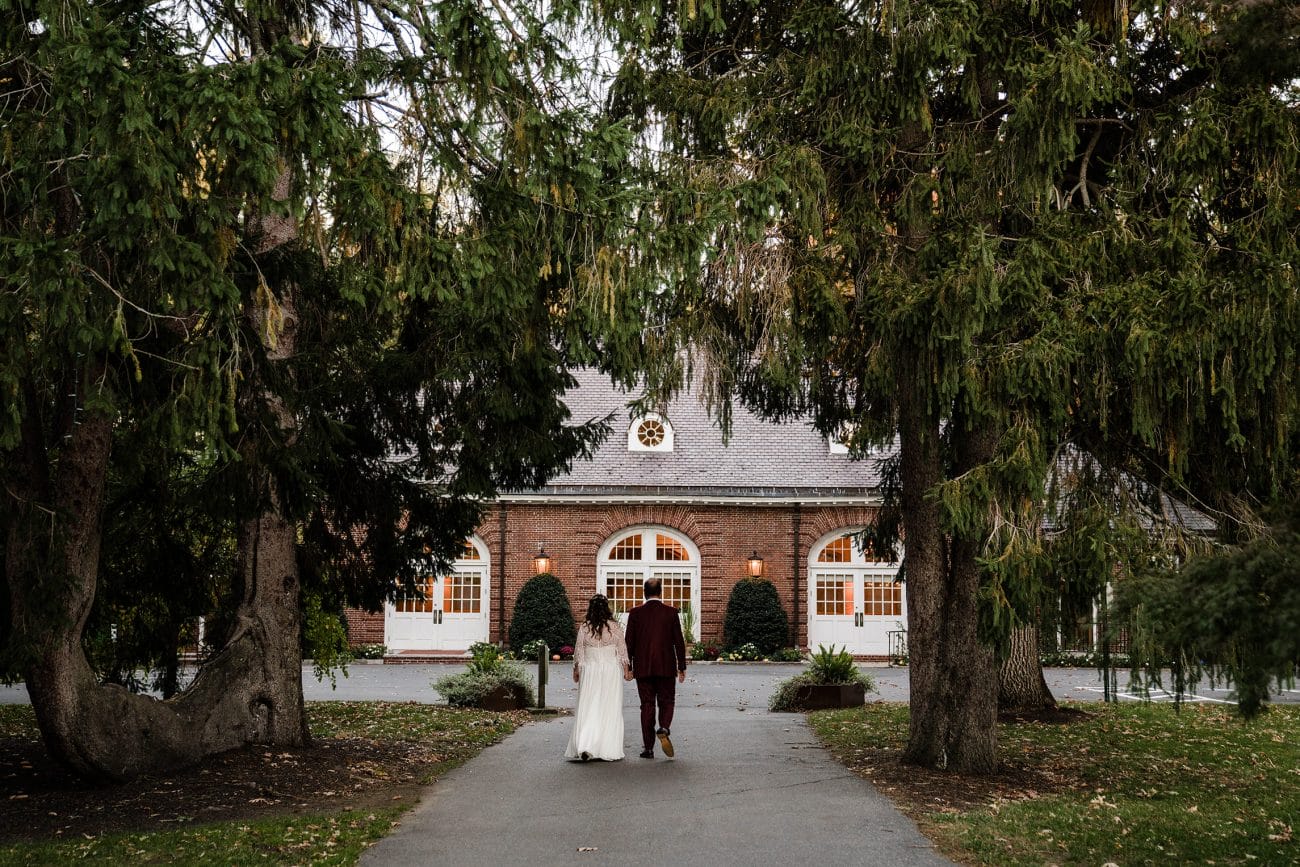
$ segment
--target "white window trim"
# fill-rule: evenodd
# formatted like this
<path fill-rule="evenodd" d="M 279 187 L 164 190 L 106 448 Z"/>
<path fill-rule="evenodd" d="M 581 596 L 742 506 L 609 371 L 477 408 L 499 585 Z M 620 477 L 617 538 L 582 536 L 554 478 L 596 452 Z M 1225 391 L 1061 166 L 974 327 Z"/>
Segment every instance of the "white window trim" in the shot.
<path fill-rule="evenodd" d="M 447 572 L 434 573 L 433 594 L 433 607 L 439 612 L 443 611 L 445 579 L 448 573 L 477 573 L 480 577 L 480 611 L 473 614 L 452 614 L 459 622 L 479 624 L 475 629 L 481 629 L 481 640 L 486 640 L 490 632 L 491 600 L 491 562 L 489 550 L 484 540 L 474 533 L 468 539 L 479 554 L 479 559 L 472 560 L 459 557 L 450 562 Z M 434 623 L 436 615 L 434 611 L 422 612 L 399 612 L 396 607 L 397 599 L 390 599 L 385 602 L 384 642 L 390 651 L 413 650 L 439 650 L 439 641 L 450 640 L 440 632 L 441 626 Z M 415 634 L 411 634 L 411 623 L 427 620 L 428 626 L 415 626 Z M 395 637 L 398 630 L 408 633 L 400 638 Z M 398 626 L 397 620 L 405 621 L 406 626 Z M 422 573 L 421 579 L 430 573 Z"/>
<path fill-rule="evenodd" d="M 845 526 L 825 534 L 810 547 L 807 559 L 806 618 L 810 643 L 823 643 L 823 637 L 832 636 L 830 644 L 839 639 L 851 653 L 885 654 L 888 650 L 888 633 L 896 629 L 907 632 L 908 612 L 905 588 L 898 586 L 901 605 L 901 614 L 873 615 L 863 613 L 865 592 L 855 595 L 854 612 L 840 615 L 817 615 L 817 585 L 822 576 L 851 577 L 857 587 L 869 583 L 896 583 L 900 562 L 868 561 L 854 541 L 850 563 L 819 563 L 818 558 L 827 544 L 846 534 L 855 535 L 863 530 L 862 526 Z M 869 630 L 846 642 L 842 629 L 846 621 L 855 621 L 858 628 Z M 840 630 L 830 622 L 840 620 Z M 896 546 L 900 559 L 902 555 L 901 544 Z"/>
<path fill-rule="evenodd" d="M 848 441 L 852 438 L 853 432 L 853 427 L 849 423 L 845 423 L 839 428 L 837 432 L 827 438 L 829 454 L 836 455 L 849 455 L 849 450 Z"/>
<path fill-rule="evenodd" d="M 627 446 L 629 452 L 653 453 L 670 452 L 674 450 L 675 439 L 673 426 L 666 417 L 658 413 L 648 413 L 632 420 L 627 432 Z M 647 446 L 641 443 L 637 434 L 642 423 L 648 421 L 658 421 L 664 427 L 664 441 L 655 446 Z"/>
<path fill-rule="evenodd" d="M 896 542 L 894 546 L 899 557 L 895 562 L 868 560 L 854 539 L 851 544 L 852 558 L 849 563 L 824 563 L 817 560 L 826 545 L 845 535 L 857 536 L 866 528 L 859 526 L 848 526 L 839 528 L 823 535 L 809 548 L 808 563 L 810 567 L 864 567 L 872 569 L 889 569 L 897 572 L 901 564 L 903 549 L 903 542 Z"/>
<path fill-rule="evenodd" d="M 698 638 L 700 626 L 702 595 L 700 551 L 691 538 L 680 531 L 662 525 L 644 524 L 630 526 L 617 530 L 598 549 L 595 592 L 606 593 L 606 576 L 608 572 L 639 572 L 645 581 L 655 570 L 690 572 L 692 606 L 694 610 L 696 635 L 691 639 Z M 658 561 L 655 556 L 655 533 L 667 535 L 681 544 L 687 551 L 690 559 L 686 561 Z M 608 555 L 618 543 L 636 532 L 642 535 L 641 557 L 637 560 L 611 560 Z"/>

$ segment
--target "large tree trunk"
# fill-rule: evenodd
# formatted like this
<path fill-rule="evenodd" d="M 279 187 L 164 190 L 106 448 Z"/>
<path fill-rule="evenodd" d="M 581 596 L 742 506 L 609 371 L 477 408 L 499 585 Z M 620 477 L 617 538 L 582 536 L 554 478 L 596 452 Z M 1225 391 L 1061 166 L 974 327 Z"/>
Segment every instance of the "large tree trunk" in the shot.
<path fill-rule="evenodd" d="M 16 644 L 27 649 L 24 677 L 48 750 L 80 775 L 93 780 L 124 780 L 146 773 L 183 767 L 214 754 L 250 744 L 300 746 L 309 741 L 301 685 L 299 590 L 295 527 L 283 516 L 281 496 L 274 478 L 260 463 L 256 437 L 249 437 L 243 450 L 262 512 L 239 527 L 242 593 L 226 647 L 204 667 L 192 685 L 175 699 L 161 701 L 97 681 L 80 643 L 93 604 L 98 573 L 102 512 L 113 430 L 111 415 L 91 411 L 56 453 L 46 450 L 39 421 L 24 424 L 24 477 L 14 480 L 5 565 Z M 270 298 L 247 313 L 267 344 L 267 364 L 285 364 L 296 352 L 296 322 L 292 287 L 286 287 L 278 300 Z M 249 396 L 281 427 L 277 434 L 288 442 L 294 438 L 295 422 L 282 397 L 252 386 Z M 289 218 L 271 217 L 261 220 L 259 254 L 294 238 L 295 228 Z M 276 196 L 288 196 L 290 173 L 285 169 Z"/>
<path fill-rule="evenodd" d="M 978 635 L 979 538 L 946 539 L 941 526 L 939 506 L 931 494 L 944 477 L 937 418 L 926 405 L 923 371 L 904 363 L 899 387 L 899 426 L 901 441 L 901 476 L 909 645 L 910 729 L 903 760 L 926 767 L 981 774 L 996 770 L 996 672 L 992 649 L 981 642 Z M 977 430 L 968 435 L 973 440 L 965 450 L 972 461 L 988 448 L 987 435 Z"/>
<path fill-rule="evenodd" d="M 80 639 L 94 599 L 98 566 L 103 495 L 111 442 L 112 422 L 106 415 L 92 414 L 77 428 L 50 478 L 51 499 L 43 502 L 30 487 L 18 497 L 7 543 L 6 569 L 17 643 L 29 649 L 23 675 L 49 752 L 89 780 L 124 780 L 144 773 L 192 764 L 206 756 L 252 743 L 301 745 L 305 738 L 299 646 L 297 575 L 292 536 L 267 515 L 245 528 L 260 537 L 245 540 L 244 590 L 231 641 L 179 698 L 166 702 L 131 693 L 118 685 L 99 685 L 84 653 Z"/>
<path fill-rule="evenodd" d="M 998 708 L 1000 712 L 1021 712 L 1051 710 L 1057 708 L 1057 703 L 1046 683 L 1040 660 L 1039 629 L 1035 626 L 1022 626 L 1012 630 L 1008 651 L 1000 666 L 999 675 Z"/>

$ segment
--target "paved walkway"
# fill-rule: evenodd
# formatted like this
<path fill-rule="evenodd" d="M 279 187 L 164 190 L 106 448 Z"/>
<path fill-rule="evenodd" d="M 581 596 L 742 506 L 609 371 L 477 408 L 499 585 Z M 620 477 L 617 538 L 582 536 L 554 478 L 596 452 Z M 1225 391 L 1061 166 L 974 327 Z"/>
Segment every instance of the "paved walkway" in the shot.
<path fill-rule="evenodd" d="M 639 759 L 635 688 L 625 687 L 625 740 L 630 758 L 618 763 L 571 764 L 561 759 L 571 723 L 568 718 L 532 723 L 435 784 L 395 832 L 368 851 L 362 862 L 369 865 L 471 865 L 669 864 L 742 865 L 780 863 L 915 865 L 947 864 L 909 822 L 865 782 L 849 774 L 816 745 L 801 716 L 767 713 L 766 702 L 777 681 L 802 669 L 798 665 L 694 666 L 678 690 L 675 761 Z M 306 699 L 441 701 L 429 684 L 438 677 L 464 668 L 450 665 L 377 666 L 355 665 L 334 691 L 303 667 Z M 1059 700 L 1100 700 L 1099 673 L 1089 669 L 1049 669 L 1046 679 Z M 907 700 L 907 669 L 874 668 L 878 691 L 871 699 Z M 569 678 L 571 663 L 552 665 L 548 699 L 551 706 L 572 707 L 577 694 Z M 0 704 L 29 701 L 22 684 L 0 688 Z M 1201 701 L 1227 701 L 1226 690 L 1201 689 Z M 1300 691 L 1290 689 L 1273 698 L 1278 702 L 1300 702 Z M 1149 697 L 1121 691 L 1121 699 Z"/>
<path fill-rule="evenodd" d="M 336 689 L 327 681 L 317 681 L 308 662 L 303 669 L 304 694 L 307 701 L 337 700 L 443 702 L 430 683 L 439 677 L 464 670 L 464 665 L 386 665 L 352 664 L 347 677 L 338 676 Z M 775 683 L 804 669 L 800 664 L 763 664 L 743 665 L 691 665 L 685 689 L 693 689 L 713 704 L 724 706 L 745 704 L 764 708 Z M 1093 668 L 1051 668 L 1045 670 L 1046 681 L 1058 701 L 1099 702 L 1104 697 L 1101 675 Z M 908 701 L 908 668 L 864 667 L 876 681 L 878 691 L 868 695 L 868 701 Z M 572 663 L 553 663 L 547 701 L 553 706 L 572 707 L 576 694 L 568 678 Z M 1172 698 L 1166 691 L 1131 688 L 1126 670 L 1117 673 L 1120 701 L 1168 701 Z M 1233 692 L 1221 684 L 1216 688 L 1203 683 L 1187 701 L 1232 704 Z M 24 684 L 0 686 L 0 704 L 30 702 Z M 1276 704 L 1300 704 L 1300 688 L 1276 692 L 1269 700 Z"/>
<path fill-rule="evenodd" d="M 635 688 L 625 689 L 625 740 L 628 758 L 618 763 L 569 763 L 562 759 L 572 720 L 566 717 L 529 724 L 434 785 L 394 832 L 365 853 L 362 865 L 566 865 L 577 864 L 660 865 L 738 865 L 815 863 L 819 865 L 948 865 L 916 828 L 867 783 L 838 765 L 818 746 L 800 715 L 774 714 L 729 694 L 711 697 L 689 683 L 680 687 L 673 737 L 677 759 L 640 760 Z"/>

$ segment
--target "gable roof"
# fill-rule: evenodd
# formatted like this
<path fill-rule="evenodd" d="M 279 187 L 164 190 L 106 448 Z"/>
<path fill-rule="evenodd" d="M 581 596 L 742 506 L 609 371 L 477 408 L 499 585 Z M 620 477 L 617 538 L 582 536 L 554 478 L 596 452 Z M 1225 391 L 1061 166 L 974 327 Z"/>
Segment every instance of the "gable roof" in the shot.
<path fill-rule="evenodd" d="M 737 403 L 734 407 L 730 437 L 725 443 L 700 394 L 689 389 L 675 396 L 662 413 L 673 429 L 673 451 L 629 451 L 627 433 L 635 419 L 630 407 L 640 394 L 618 388 L 601 372 L 585 368 L 571 371 L 578 384 L 563 396 L 574 422 L 581 423 L 609 418 L 611 431 L 589 459 L 576 459 L 569 472 L 556 475 L 549 484 L 535 490 L 504 492 L 497 499 L 512 502 L 562 499 L 599 502 L 696 501 L 757 504 L 791 502 L 874 504 L 880 503 L 880 459 L 890 456 L 896 448 L 884 447 L 855 460 L 846 453 L 832 453 L 829 442 L 806 421 L 767 422 Z M 1200 511 L 1167 495 L 1160 495 L 1160 514 L 1148 513 L 1144 525 L 1172 524 L 1196 532 L 1213 531 L 1215 522 Z M 1080 461 L 1093 459 L 1071 449 L 1057 461 L 1056 473 L 1070 475 Z M 1057 529 L 1052 516 L 1047 516 L 1045 530 Z"/>
<path fill-rule="evenodd" d="M 731 434 L 726 444 L 697 392 L 686 391 L 674 398 L 662 413 L 672 427 L 675 442 L 672 452 L 628 451 L 627 432 L 634 419 L 629 406 L 640 394 L 616 389 L 607 376 L 590 368 L 572 371 L 579 384 L 563 397 L 576 423 L 610 418 L 611 433 L 588 460 L 577 459 L 571 469 L 536 491 L 502 494 L 504 501 L 560 497 L 615 499 L 653 499 L 694 498 L 755 501 L 814 500 L 877 502 L 880 477 L 876 455 L 854 460 L 846 454 L 832 454 L 828 441 L 807 422 L 767 422 L 738 405 L 734 407 Z"/>

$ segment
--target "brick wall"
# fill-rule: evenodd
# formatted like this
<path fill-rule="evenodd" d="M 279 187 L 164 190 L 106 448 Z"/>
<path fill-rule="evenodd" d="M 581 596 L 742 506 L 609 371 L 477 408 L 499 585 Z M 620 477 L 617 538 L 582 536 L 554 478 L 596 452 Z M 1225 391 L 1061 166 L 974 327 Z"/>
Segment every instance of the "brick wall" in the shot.
<path fill-rule="evenodd" d="M 383 644 L 385 640 L 384 633 L 384 616 L 382 612 L 367 612 L 362 609 L 348 607 L 343 610 L 346 618 L 349 642 L 351 646 L 374 644 Z"/>
<path fill-rule="evenodd" d="M 477 534 L 488 546 L 490 561 L 490 641 L 500 641 L 507 635 L 515 597 L 534 572 L 532 558 L 542 544 L 552 559 L 552 571 L 565 584 L 576 619 L 584 615 L 587 601 L 596 590 L 597 559 L 601 546 L 622 529 L 647 524 L 666 527 L 691 540 L 699 548 L 701 580 L 700 638 L 720 641 L 725 607 L 733 585 L 746 575 L 746 562 L 752 550 L 764 559 L 764 575 L 776 585 L 781 601 L 797 630 L 796 643 L 802 647 L 807 641 L 807 561 L 810 548 L 828 533 L 869 522 L 874 512 L 871 507 L 777 506 L 609 505 L 517 504 L 498 504 L 488 512 Z M 349 637 L 353 644 L 383 642 L 383 615 L 348 609 Z"/>

